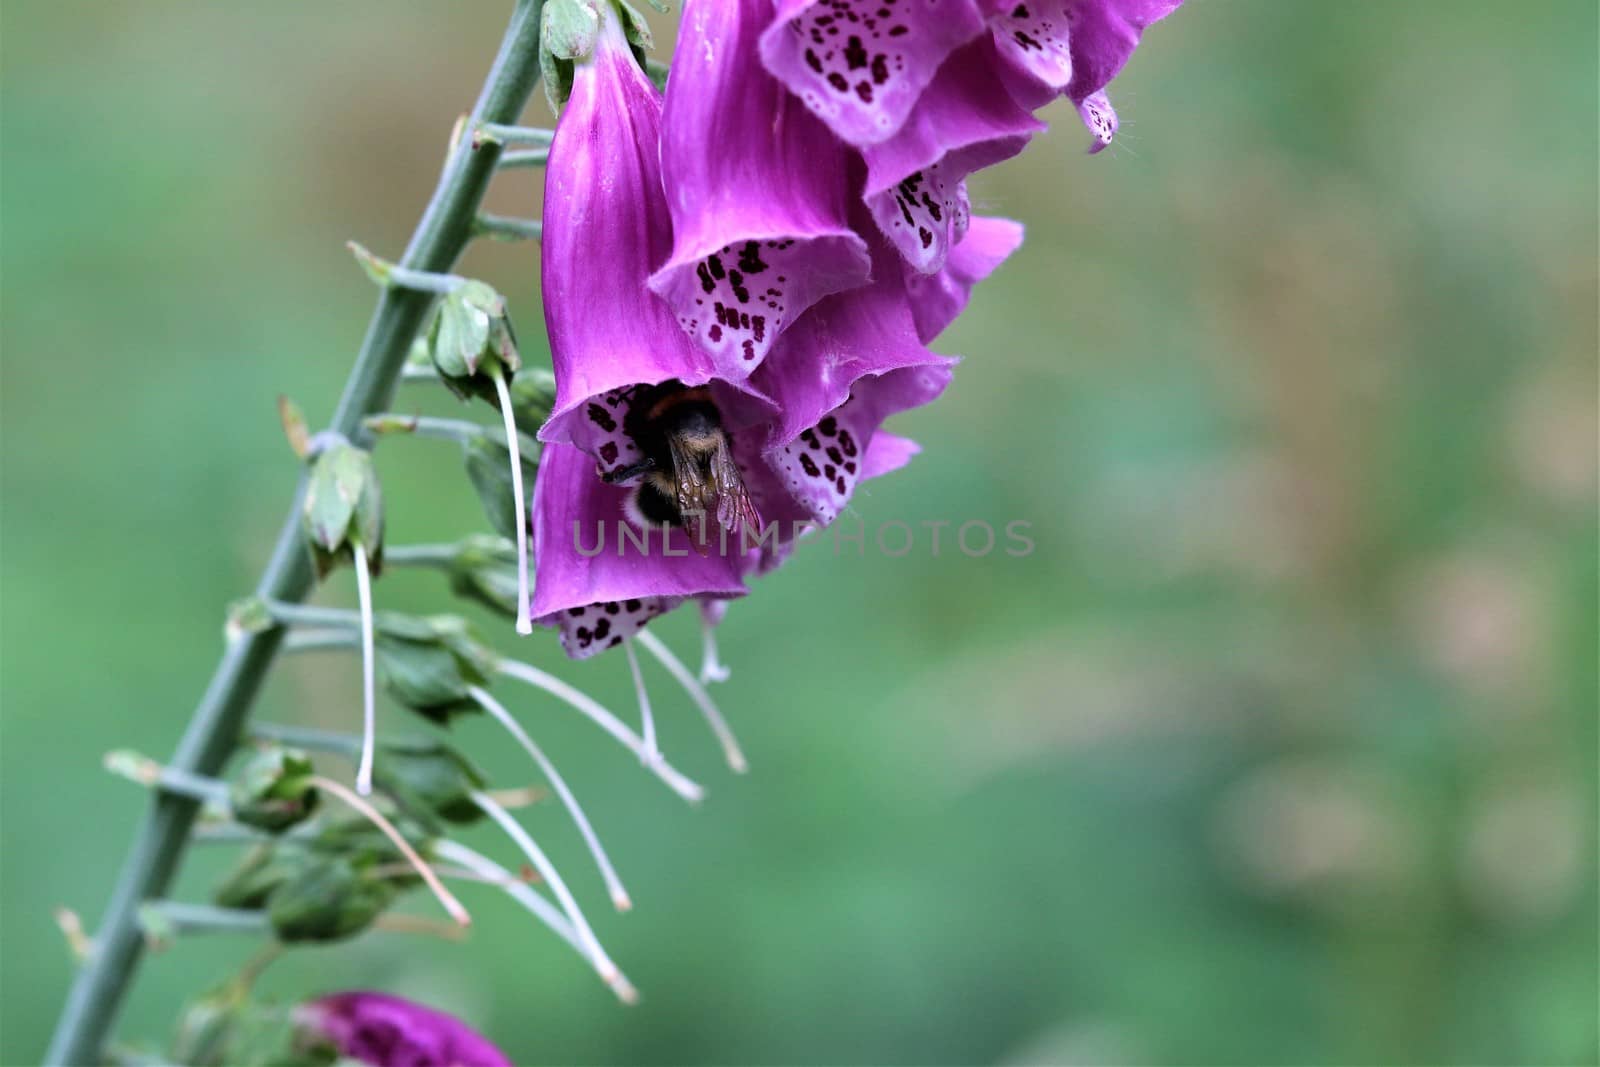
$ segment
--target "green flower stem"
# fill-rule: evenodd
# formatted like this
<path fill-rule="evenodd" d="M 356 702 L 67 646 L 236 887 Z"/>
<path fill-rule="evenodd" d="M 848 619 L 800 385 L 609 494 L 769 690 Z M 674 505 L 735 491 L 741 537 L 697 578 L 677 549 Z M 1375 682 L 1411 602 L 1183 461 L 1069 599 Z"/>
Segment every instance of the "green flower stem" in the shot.
<path fill-rule="evenodd" d="M 472 141 L 475 146 L 490 144 L 502 146 L 517 145 L 549 146 L 553 142 L 554 130 L 545 128 L 525 127 L 488 121 L 479 121 L 469 124 L 473 132 Z"/>
<path fill-rule="evenodd" d="M 447 567 L 453 565 L 460 553 L 460 546 L 452 543 L 432 543 L 424 544 L 393 546 L 385 547 L 384 560 L 385 566 Z"/>
<path fill-rule="evenodd" d="M 270 923 L 266 914 L 258 910 L 236 909 L 166 900 L 147 902 L 143 907 L 147 924 L 151 919 L 175 935 L 199 933 L 239 933 L 264 934 L 270 932 Z"/>
<path fill-rule="evenodd" d="M 311 606 L 268 599 L 265 604 L 273 619 L 280 624 L 355 629 L 359 628 L 361 623 L 361 613 L 345 609 Z"/>
<path fill-rule="evenodd" d="M 295 630 L 291 632 L 282 647 L 284 653 L 333 650 L 355 650 L 360 648 L 360 637 L 354 630 L 321 628 L 308 630 Z"/>
<path fill-rule="evenodd" d="M 542 221 L 533 220 L 483 213 L 478 216 L 474 225 L 474 234 L 501 241 L 511 241 L 540 240 L 542 236 Z"/>
<path fill-rule="evenodd" d="M 346 245 L 369 276 L 375 283 L 385 287 L 396 286 L 438 295 L 446 295 L 466 284 L 467 279 L 458 275 L 440 273 L 411 269 L 376 256 L 358 242 L 350 241 Z"/>
<path fill-rule="evenodd" d="M 388 271 L 387 284 L 395 286 L 438 295 L 445 295 L 457 289 L 467 281 L 464 277 L 452 274 L 444 274 L 412 270 L 399 266 L 394 266 Z"/>
<path fill-rule="evenodd" d="M 359 751 L 360 740 L 352 735 L 313 728 L 283 724 L 262 722 L 250 724 L 250 734 L 256 738 L 295 747 L 352 756 Z"/>
<path fill-rule="evenodd" d="M 463 445 L 485 432 L 484 427 L 470 421 L 443 417 L 389 413 L 378 413 L 365 419 L 364 428 L 375 435 L 407 434 L 455 441 Z"/>
<path fill-rule="evenodd" d="M 53 1065 L 97 1063 L 100 1058 L 144 948 L 137 911 L 144 902 L 164 894 L 181 861 L 190 830 L 201 805 L 194 798 L 157 793 L 134 840 L 96 934 L 94 953 L 79 973 L 68 996 L 44 1062 Z M 284 636 L 280 627 L 242 637 L 228 645 L 169 765 L 187 773 L 215 776 L 237 744 L 252 705 Z M 401 288 L 383 289 L 329 428 L 355 439 L 363 437 L 362 419 L 388 405 L 403 364 L 433 302 L 434 295 Z M 433 195 L 399 263 L 408 269 L 448 273 L 473 235 L 474 222 L 500 156 L 498 145 L 460 143 L 451 150 Z M 474 125 L 514 123 L 537 84 L 539 69 L 539 29 L 544 0 L 519 0 L 472 114 Z M 313 576 L 300 525 L 302 481 L 255 593 L 265 599 L 299 601 L 310 591 Z"/>
<path fill-rule="evenodd" d="M 128 750 L 116 750 L 106 754 L 102 762 L 107 771 L 140 785 L 190 797 L 204 803 L 212 803 L 226 808 L 229 804 L 228 786 L 220 780 L 167 767 L 141 754 Z"/>
<path fill-rule="evenodd" d="M 500 169 L 522 168 L 543 166 L 547 164 L 550 151 L 546 148 L 507 152 L 503 154 L 499 163 Z"/>

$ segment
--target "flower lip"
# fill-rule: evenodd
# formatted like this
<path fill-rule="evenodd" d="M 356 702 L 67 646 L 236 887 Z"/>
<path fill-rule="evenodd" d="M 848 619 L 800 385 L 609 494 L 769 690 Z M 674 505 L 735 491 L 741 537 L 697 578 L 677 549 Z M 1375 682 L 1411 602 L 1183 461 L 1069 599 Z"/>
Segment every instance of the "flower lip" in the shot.
<path fill-rule="evenodd" d="M 372 991 L 349 991 L 329 995 L 304 1003 L 297 1013 L 301 1022 L 334 1043 L 341 1055 L 375 1067 L 513 1067 L 511 1060 L 477 1031 L 455 1017 L 398 996 Z"/>
<path fill-rule="evenodd" d="M 690 0 L 685 7 L 662 117 L 661 170 L 675 238 L 671 259 L 650 278 L 650 286 L 671 306 L 680 324 L 713 358 L 723 376 L 744 378 L 759 364 L 784 329 L 819 298 L 866 282 L 868 271 L 867 247 L 848 225 L 849 171 L 844 150 L 833 135 L 760 66 L 757 39 L 773 19 L 771 0 Z"/>
<path fill-rule="evenodd" d="M 843 140 L 858 147 L 880 142 L 897 133 L 922 93 L 951 52 L 983 31 L 983 17 L 972 0 L 845 0 L 778 0 L 776 19 L 761 37 L 760 50 L 765 67 Z"/>
<path fill-rule="evenodd" d="M 532 608 L 537 624 L 558 627 L 564 650 L 574 658 L 584 658 L 620 643 L 689 596 L 737 597 L 745 593 L 737 552 L 698 551 L 684 531 L 654 528 L 641 532 L 627 522 L 630 489 L 604 483 L 595 472 L 594 462 L 575 446 L 554 443 L 544 450 L 534 493 L 533 515 L 536 574 Z"/>
<path fill-rule="evenodd" d="M 953 55 L 926 90 L 902 129 L 887 141 L 862 149 L 867 168 L 864 198 L 880 230 L 894 243 L 908 263 L 925 274 L 941 268 L 950 247 L 960 240 L 969 214 L 961 181 L 972 172 L 1016 155 L 1044 125 L 1016 102 L 1001 75 L 993 41 L 983 37 Z"/>
<path fill-rule="evenodd" d="M 1003 218 L 975 216 L 971 219 L 966 235 L 951 251 L 943 269 L 933 274 L 923 274 L 906 265 L 903 270 L 906 293 L 919 337 L 924 343 L 930 342 L 954 321 L 968 303 L 974 286 L 988 276 L 1022 244 L 1023 232 L 1022 224 Z"/>

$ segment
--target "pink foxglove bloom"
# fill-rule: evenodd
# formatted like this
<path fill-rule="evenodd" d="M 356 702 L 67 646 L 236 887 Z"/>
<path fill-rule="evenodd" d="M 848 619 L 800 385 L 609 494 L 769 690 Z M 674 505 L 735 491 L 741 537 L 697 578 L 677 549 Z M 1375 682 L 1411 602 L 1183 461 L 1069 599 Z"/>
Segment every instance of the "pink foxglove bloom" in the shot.
<path fill-rule="evenodd" d="M 594 457 L 607 472 L 638 459 L 617 418 L 625 389 L 675 379 L 691 386 L 709 383 L 717 373 L 716 362 L 679 329 L 669 308 L 646 287 L 649 274 L 672 252 L 671 223 L 662 193 L 659 149 L 662 96 L 636 64 L 614 8 L 609 3 L 593 54 L 576 62 L 571 95 L 558 122 L 547 165 L 542 244 L 542 291 L 556 386 L 555 408 L 538 435 L 545 442 L 570 442 Z M 718 404 L 731 428 L 763 417 L 764 406 L 733 388 L 717 383 Z"/>
<path fill-rule="evenodd" d="M 906 294 L 915 323 L 918 336 L 923 342 L 930 342 L 954 321 L 968 303 L 974 286 L 992 273 L 1023 241 L 1023 226 L 1009 219 L 979 216 L 972 218 L 965 236 L 951 251 L 944 267 L 934 274 L 923 274 L 907 266 L 903 271 Z"/>
<path fill-rule="evenodd" d="M 478 1032 L 452 1016 L 399 997 L 383 993 L 355 991 L 329 995 L 302 1005 L 296 1014 L 303 1025 L 335 1045 L 342 1057 L 375 1067 L 512 1067 L 512 1061 Z"/>
<path fill-rule="evenodd" d="M 682 326 L 713 358 L 722 376 L 739 380 L 754 370 L 783 330 L 820 297 L 865 283 L 869 269 L 866 245 L 848 226 L 849 191 L 845 149 L 824 126 L 762 68 L 757 50 L 760 33 L 773 22 L 773 0 L 690 0 L 685 6 L 662 118 L 661 165 L 675 239 L 671 259 L 651 278 L 651 287 L 666 300 Z"/>
<path fill-rule="evenodd" d="M 765 67 L 848 144 L 862 146 L 884 141 L 900 129 L 925 89 L 952 52 L 984 31 L 984 19 L 975 0 L 777 0 L 777 18 L 759 42 Z"/>
<path fill-rule="evenodd" d="M 963 181 L 968 174 L 1017 155 L 1044 125 L 1016 101 L 1001 75 L 992 40 L 977 40 L 951 56 L 929 85 L 901 129 L 890 138 L 862 150 L 868 168 L 864 196 L 875 222 L 911 266 L 926 274 L 942 268 L 950 248 L 962 239 L 970 213 Z"/>
<path fill-rule="evenodd" d="M 685 532 L 629 522 L 630 490 L 601 482 L 592 459 L 571 445 L 551 444 L 542 453 L 533 502 L 534 544 L 537 572 L 531 611 L 539 624 L 558 627 L 564 651 L 573 658 L 586 658 L 622 642 L 690 596 L 733 597 L 745 593 L 739 553 L 697 548 Z"/>
<path fill-rule="evenodd" d="M 874 282 L 869 286 L 823 300 L 792 329 L 756 375 L 756 383 L 779 404 L 780 414 L 763 449 L 764 464 L 806 514 L 820 525 L 831 523 L 849 500 L 857 484 L 867 475 L 867 456 L 880 427 L 889 416 L 934 401 L 948 385 L 954 360 L 928 351 L 918 334 L 893 251 L 878 239 L 874 251 Z M 761 479 L 747 479 L 755 487 Z"/>

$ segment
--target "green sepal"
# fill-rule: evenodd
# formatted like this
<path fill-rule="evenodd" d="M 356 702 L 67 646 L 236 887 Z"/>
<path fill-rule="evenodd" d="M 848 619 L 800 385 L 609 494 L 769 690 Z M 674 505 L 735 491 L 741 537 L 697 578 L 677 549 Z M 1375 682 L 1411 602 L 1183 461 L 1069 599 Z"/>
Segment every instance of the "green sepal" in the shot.
<path fill-rule="evenodd" d="M 475 535 L 462 542 L 460 550 L 448 568 L 451 590 L 457 596 L 474 601 L 502 616 L 513 618 L 517 615 L 519 594 L 515 547 L 508 539 L 487 535 Z"/>
<path fill-rule="evenodd" d="M 171 1047 L 171 1058 L 174 1063 L 202 1067 L 216 1067 L 233 1062 L 230 1050 L 239 1027 L 239 1017 L 244 1005 L 244 993 L 237 987 L 231 984 L 198 997 L 186 1006 L 180 1016 Z"/>
<path fill-rule="evenodd" d="M 379 865 L 407 868 L 405 873 L 391 874 L 386 880 L 398 887 L 409 887 L 419 882 L 419 877 L 407 867 L 405 857 L 381 829 L 363 817 L 351 813 L 346 816 L 321 823 L 313 835 L 295 843 L 306 849 L 309 855 L 344 859 L 363 872 Z M 437 829 L 436 825 L 426 825 L 404 813 L 389 819 L 395 830 L 420 854 L 426 857 L 431 851 L 430 839 Z"/>
<path fill-rule="evenodd" d="M 399 702 L 441 725 L 446 725 L 453 714 L 476 707 L 469 691 L 470 687 L 487 685 L 495 670 L 496 656 L 474 636 L 466 620 L 457 615 L 409 616 L 397 613 L 381 613 L 375 621 L 375 651 L 386 688 Z"/>
<path fill-rule="evenodd" d="M 305 851 L 296 847 L 281 847 L 272 843 L 262 843 L 249 850 L 213 890 L 212 899 L 218 906 L 240 909 L 261 909 L 275 889 L 299 875 L 308 861 Z"/>
<path fill-rule="evenodd" d="M 492 381 L 477 379 L 490 374 L 513 374 L 523 365 L 503 296 L 491 286 L 476 280 L 468 280 L 441 299 L 428 333 L 428 342 L 433 363 L 443 382 L 460 396 L 482 396 L 492 399 L 496 394 Z"/>
<path fill-rule="evenodd" d="M 271 893 L 267 902 L 268 917 L 279 939 L 286 942 L 325 942 L 346 939 L 366 929 L 393 900 L 396 888 L 389 882 L 364 875 L 348 858 L 326 857 L 313 860 L 295 877 L 281 884 Z"/>
<path fill-rule="evenodd" d="M 365 551 L 375 573 L 381 569 L 383 518 L 381 491 L 370 453 L 344 442 L 335 442 L 318 454 L 313 464 L 302 506 L 302 521 L 319 577 L 325 577 L 339 562 L 351 558 L 350 553 L 358 548 Z"/>
<path fill-rule="evenodd" d="M 323 1036 L 301 1025 L 293 1008 L 250 1000 L 247 984 L 236 977 L 217 989 L 191 1000 L 181 1015 L 166 1062 L 198 1067 L 328 1067 L 338 1061 L 337 1049 Z"/>
<path fill-rule="evenodd" d="M 601 15 L 600 0 L 547 0 L 542 15 L 539 61 L 547 98 L 553 112 L 558 114 L 571 94 L 575 62 L 592 54 L 598 39 Z"/>
<path fill-rule="evenodd" d="M 553 374 L 548 368 L 524 365 L 514 375 L 509 384 L 515 422 L 522 433 L 535 437 L 554 408 L 556 396 L 556 384 Z"/>
<path fill-rule="evenodd" d="M 478 495 L 491 529 L 509 539 L 526 536 L 527 516 L 517 517 L 510 466 L 509 451 L 503 431 L 487 430 L 472 437 L 464 447 L 464 458 L 467 474 Z M 526 484 L 530 486 L 537 475 L 537 465 L 541 447 L 537 441 L 519 432 L 519 452 Z"/>
<path fill-rule="evenodd" d="M 254 595 L 233 601 L 228 605 L 224 629 L 225 638 L 230 642 L 267 631 L 277 625 L 269 607 L 263 599 Z"/>
<path fill-rule="evenodd" d="M 378 787 L 390 795 L 403 812 L 425 825 L 439 819 L 455 824 L 471 823 L 483 814 L 470 794 L 487 787 L 487 780 L 479 769 L 455 750 L 437 742 L 427 741 L 385 745 L 379 752 L 374 762 L 374 780 Z"/>
<path fill-rule="evenodd" d="M 279 833 L 305 820 L 315 811 L 320 795 L 310 780 L 316 772 L 308 756 L 296 750 L 277 747 L 269 747 L 253 755 L 232 781 L 229 788 L 229 799 L 235 821 L 271 833 Z"/>

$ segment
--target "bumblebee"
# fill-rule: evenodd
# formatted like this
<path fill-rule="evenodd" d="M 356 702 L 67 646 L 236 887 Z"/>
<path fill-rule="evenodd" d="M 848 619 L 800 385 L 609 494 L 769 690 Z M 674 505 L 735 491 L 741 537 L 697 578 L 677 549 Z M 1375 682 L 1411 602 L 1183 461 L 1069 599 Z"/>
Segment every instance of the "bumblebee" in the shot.
<path fill-rule="evenodd" d="M 701 516 L 700 531 L 703 535 L 704 516 L 711 515 L 726 530 L 738 530 L 742 524 L 758 532 L 761 524 L 732 455 L 730 439 L 708 386 L 689 387 L 675 379 L 656 385 L 634 387 L 629 396 L 630 406 L 622 427 L 638 448 L 642 459 L 602 476 L 607 483 L 617 483 L 639 475 L 645 476 L 629 499 L 629 516 L 642 524 L 672 524 L 694 533 L 689 520 Z"/>

